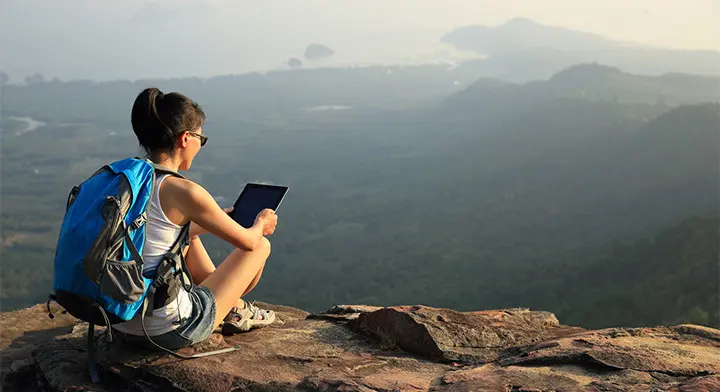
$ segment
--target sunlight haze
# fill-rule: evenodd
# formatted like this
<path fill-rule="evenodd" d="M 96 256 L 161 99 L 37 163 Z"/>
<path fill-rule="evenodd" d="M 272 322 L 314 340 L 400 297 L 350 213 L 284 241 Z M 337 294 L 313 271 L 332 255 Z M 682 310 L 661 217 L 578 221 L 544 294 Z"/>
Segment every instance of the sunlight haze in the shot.
<path fill-rule="evenodd" d="M 82 78 L 103 79 L 156 77 L 209 76 L 280 68 L 292 57 L 300 57 L 309 43 L 321 43 L 336 50 L 337 57 L 332 65 L 405 64 L 455 60 L 469 56 L 439 42 L 441 37 L 455 28 L 471 25 L 497 26 L 517 17 L 528 18 L 538 23 L 592 33 L 617 40 L 677 49 L 720 50 L 720 2 L 712 0 L 668 1 L 583 1 L 555 0 L 538 2 L 522 1 L 431 1 L 427 0 L 361 1 L 335 1 L 323 0 L 301 1 L 157 1 L 133 0 L 120 2 L 25 0 L 3 0 L 0 4 L 0 65 L 15 81 L 34 73 L 42 73 L 46 78 L 77 79 Z"/>

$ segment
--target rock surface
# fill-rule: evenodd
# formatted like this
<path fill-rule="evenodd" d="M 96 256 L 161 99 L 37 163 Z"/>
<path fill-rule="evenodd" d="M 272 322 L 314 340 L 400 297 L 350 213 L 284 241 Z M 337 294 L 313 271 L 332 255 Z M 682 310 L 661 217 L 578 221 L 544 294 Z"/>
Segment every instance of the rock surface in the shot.
<path fill-rule="evenodd" d="M 693 325 L 681 325 L 676 327 L 613 329 L 585 332 L 522 347 L 511 348 L 502 353 L 504 357 L 495 363 L 450 374 L 442 378 L 447 387 L 432 390 L 453 391 L 489 391 L 502 390 L 503 386 L 511 385 L 526 388 L 518 390 L 617 391 L 720 391 L 720 331 Z"/>
<path fill-rule="evenodd" d="M 419 306 L 412 307 L 391 307 L 360 315 L 357 322 L 359 329 L 410 352 L 426 357 L 449 361 L 459 361 L 469 363 L 486 363 L 496 360 L 500 352 L 506 348 L 541 341 L 546 339 L 584 331 L 580 328 L 561 326 L 553 313 L 532 311 L 525 309 L 512 309 L 493 311 L 463 312 Z"/>
<path fill-rule="evenodd" d="M 72 330 L 72 325 L 77 321 L 71 315 L 55 312 L 53 320 L 48 317 L 47 309 L 44 304 L 39 304 L 32 307 L 16 311 L 0 313 L 0 348 L 2 355 L 0 362 L 0 376 L 4 379 L 9 372 L 17 372 L 32 363 L 32 352 L 38 345 L 51 339 L 56 336 L 67 334 Z"/>
<path fill-rule="evenodd" d="M 39 307 L 1 314 L 0 326 L 28 326 L 30 331 L 20 335 L 20 328 L 3 328 L 0 332 L 3 368 L 10 357 L 15 358 L 4 374 L 2 391 L 380 391 L 716 391 L 720 390 L 720 331 L 693 325 L 650 328 L 615 328 L 591 331 L 561 325 L 551 313 L 519 309 L 473 312 L 459 312 L 422 306 L 381 308 L 358 305 L 339 305 L 323 314 L 310 314 L 293 308 L 261 304 L 276 311 L 277 321 L 273 326 L 233 336 L 214 334 L 209 341 L 180 351 L 186 354 L 237 345 L 241 350 L 232 353 L 190 360 L 180 359 L 116 343 L 100 354 L 104 382 L 92 385 L 86 375 L 85 326 L 67 317 L 50 323 Z M 25 350 L 26 358 L 17 360 L 18 350 Z"/>

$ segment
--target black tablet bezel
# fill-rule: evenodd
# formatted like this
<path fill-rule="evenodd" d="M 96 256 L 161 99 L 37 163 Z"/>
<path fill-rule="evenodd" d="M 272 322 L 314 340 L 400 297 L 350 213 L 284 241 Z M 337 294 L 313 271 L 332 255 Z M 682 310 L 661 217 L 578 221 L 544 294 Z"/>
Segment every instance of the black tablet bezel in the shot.
<path fill-rule="evenodd" d="M 263 188 L 271 188 L 275 189 L 282 190 L 282 192 L 278 202 L 274 207 L 267 207 L 274 210 L 278 209 L 285 197 L 289 189 L 289 186 L 273 185 L 269 184 L 253 183 L 247 183 L 243 189 L 233 205 L 233 212 L 229 215 L 236 223 L 240 224 L 235 217 L 235 213 L 237 206 L 241 203 L 244 196 L 249 189 L 256 188 L 254 189 Z"/>

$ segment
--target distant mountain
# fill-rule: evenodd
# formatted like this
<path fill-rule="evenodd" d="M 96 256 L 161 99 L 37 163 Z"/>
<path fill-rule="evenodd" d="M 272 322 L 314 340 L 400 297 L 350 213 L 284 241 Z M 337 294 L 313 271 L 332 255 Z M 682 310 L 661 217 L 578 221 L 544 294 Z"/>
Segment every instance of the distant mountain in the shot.
<path fill-rule="evenodd" d="M 335 52 L 334 50 L 326 46 L 318 44 L 310 44 L 306 49 L 304 55 L 305 59 L 312 60 L 324 58 L 332 56 Z"/>
<path fill-rule="evenodd" d="M 379 107 L 385 108 L 404 107 L 441 99 L 477 79 L 474 73 L 463 70 L 448 70 L 446 66 L 438 65 L 399 67 L 374 66 L 370 67 L 304 69 L 301 59 L 293 58 L 284 63 L 290 70 L 234 75 L 223 75 L 207 79 L 195 78 L 183 78 L 179 79 L 95 82 L 91 81 L 40 81 L 26 85 L 3 85 L 3 115 L 24 117 L 28 116 L 37 119 L 63 119 L 70 122 L 87 121 L 127 123 L 127 113 L 118 109 L 126 106 L 144 88 L 150 85 L 169 91 L 180 91 L 202 103 L 204 107 L 214 107 L 213 118 L 225 118 L 254 117 L 263 114 L 275 119 L 278 112 L 303 112 L 306 108 L 325 105 L 338 105 L 356 108 Z M 95 101 L 94 111 L 67 110 L 86 101 Z M 61 100 L 65 105 L 58 105 Z"/>
<path fill-rule="evenodd" d="M 565 99 L 579 99 L 588 101 L 639 104 L 658 104 L 672 106 L 720 101 L 720 77 L 714 77 L 678 74 L 668 74 L 660 76 L 645 76 L 626 73 L 616 68 L 593 63 L 572 66 L 554 75 L 544 82 L 532 82 L 524 84 L 512 84 L 485 78 L 477 81 L 464 90 L 446 99 L 445 108 L 463 110 L 474 107 L 481 111 L 485 107 L 492 107 L 503 105 L 516 108 L 525 104 L 531 105 L 548 98 Z M 477 111 L 472 111 L 467 114 L 474 115 Z"/>
<path fill-rule="evenodd" d="M 515 81 L 523 81 L 546 78 L 562 69 L 574 64 L 597 62 L 617 67 L 629 72 L 654 75 L 675 72 L 708 75 L 720 75 L 720 51 L 688 51 L 665 49 L 630 43 L 616 41 L 596 35 L 564 28 L 542 25 L 526 19 L 515 19 L 497 27 L 476 26 L 463 27 L 446 34 L 441 40 L 463 50 L 473 50 L 488 57 L 484 60 L 475 60 L 464 65 L 474 69 L 480 75 L 500 78 Z"/>
<path fill-rule="evenodd" d="M 617 45 L 615 42 L 597 35 L 581 32 L 559 27 L 545 26 L 524 18 L 516 18 L 496 27 L 476 26 L 469 26 L 456 29 L 442 37 L 442 41 L 452 44 L 462 50 L 473 50 L 485 54 L 493 55 L 504 52 L 512 52 L 536 48 L 560 48 L 566 50 L 593 50 L 613 48 Z"/>

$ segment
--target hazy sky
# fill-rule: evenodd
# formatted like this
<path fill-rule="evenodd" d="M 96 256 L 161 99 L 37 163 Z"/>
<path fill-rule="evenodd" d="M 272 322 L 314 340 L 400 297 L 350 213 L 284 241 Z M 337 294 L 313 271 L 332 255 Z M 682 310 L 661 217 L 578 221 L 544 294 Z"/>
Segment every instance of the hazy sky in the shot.
<path fill-rule="evenodd" d="M 290 57 L 301 57 L 305 47 L 314 42 L 326 44 L 338 51 L 338 59 L 348 62 L 398 62 L 458 56 L 438 41 L 443 34 L 454 28 L 469 25 L 497 25 L 516 17 L 525 17 L 540 23 L 565 27 L 600 34 L 611 38 L 673 48 L 720 50 L 720 0 L 512 0 L 494 1 L 472 0 L 368 0 L 357 1 L 327 0 L 267 0 L 249 1 L 209 0 L 201 1 L 179 0 L 125 0 L 119 1 L 77 0 L 0 0 L 0 67 L 16 79 L 38 71 L 49 77 L 110 79 L 151 77 L 204 76 L 278 67 Z"/>

